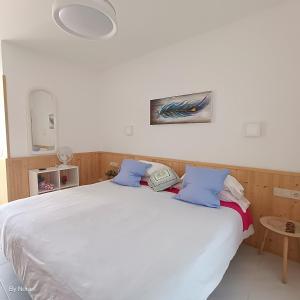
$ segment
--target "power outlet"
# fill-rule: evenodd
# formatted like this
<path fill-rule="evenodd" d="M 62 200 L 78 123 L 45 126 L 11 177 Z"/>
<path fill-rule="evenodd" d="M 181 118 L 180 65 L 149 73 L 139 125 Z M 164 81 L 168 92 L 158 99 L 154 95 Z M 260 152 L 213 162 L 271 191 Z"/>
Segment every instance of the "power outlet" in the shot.
<path fill-rule="evenodd" d="M 274 196 L 276 196 L 286 198 L 297 200 L 300 200 L 300 191 L 295 190 L 291 190 L 280 188 L 274 188 L 273 192 Z"/>

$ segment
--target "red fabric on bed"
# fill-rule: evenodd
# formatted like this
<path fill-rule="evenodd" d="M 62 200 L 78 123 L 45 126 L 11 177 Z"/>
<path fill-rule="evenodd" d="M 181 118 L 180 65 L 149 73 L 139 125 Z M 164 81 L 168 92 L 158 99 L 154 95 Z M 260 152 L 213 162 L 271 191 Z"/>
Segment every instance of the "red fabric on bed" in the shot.
<path fill-rule="evenodd" d="M 220 202 L 221 206 L 226 207 L 233 209 L 239 213 L 242 219 L 243 225 L 243 231 L 245 231 L 249 229 L 249 228 L 253 223 L 253 218 L 249 208 L 247 210 L 245 213 L 243 211 L 239 205 L 233 202 L 229 202 L 223 201 L 221 200 Z M 165 190 L 165 191 L 177 194 L 179 193 L 180 189 L 172 187 Z M 148 183 L 145 181 L 140 181 L 141 185 L 148 186 Z"/>
<path fill-rule="evenodd" d="M 227 202 L 220 200 L 221 206 L 231 208 L 233 209 L 239 213 L 242 219 L 243 225 L 243 231 L 245 231 L 249 229 L 249 228 L 253 223 L 253 218 L 249 208 L 248 208 L 246 212 L 244 212 L 238 204 L 233 202 Z"/>

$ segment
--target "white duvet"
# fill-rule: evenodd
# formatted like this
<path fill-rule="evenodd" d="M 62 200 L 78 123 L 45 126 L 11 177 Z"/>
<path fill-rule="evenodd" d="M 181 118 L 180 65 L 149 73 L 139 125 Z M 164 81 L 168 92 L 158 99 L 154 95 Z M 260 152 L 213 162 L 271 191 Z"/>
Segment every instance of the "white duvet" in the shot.
<path fill-rule="evenodd" d="M 107 181 L 96 184 L 47 194 L 13 202 L 0 208 L 0 225 L 2 232 L 2 246 L 4 253 L 25 287 L 29 290 L 33 299 L 46 300 L 54 299 L 71 300 L 81 299 L 92 300 L 205 300 L 219 283 L 243 239 L 242 222 L 240 215 L 230 208 L 213 209 L 181 202 L 173 199 L 173 194 L 165 192 L 156 193 L 147 187 L 138 188 L 122 187 Z"/>

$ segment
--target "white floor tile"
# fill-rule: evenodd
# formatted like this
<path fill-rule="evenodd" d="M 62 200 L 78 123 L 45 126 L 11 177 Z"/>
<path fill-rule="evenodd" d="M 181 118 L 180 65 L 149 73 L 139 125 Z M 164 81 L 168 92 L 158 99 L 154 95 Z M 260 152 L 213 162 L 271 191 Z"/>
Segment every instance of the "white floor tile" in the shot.
<path fill-rule="evenodd" d="M 263 255 L 258 255 L 256 249 L 243 244 L 230 265 L 221 283 L 208 299 L 209 300 L 279 300 L 300 300 L 300 264 L 290 261 L 289 262 L 289 275 L 287 284 L 283 284 L 281 281 L 281 276 L 282 258 L 265 252 Z"/>
<path fill-rule="evenodd" d="M 250 294 L 249 296 L 249 300 L 299 300 L 300 298 L 300 294 L 299 289 L 295 290 L 287 288 L 280 286 L 282 287 L 276 286 L 278 287 L 263 285 L 256 285 L 258 286 L 253 286 L 253 290 Z"/>

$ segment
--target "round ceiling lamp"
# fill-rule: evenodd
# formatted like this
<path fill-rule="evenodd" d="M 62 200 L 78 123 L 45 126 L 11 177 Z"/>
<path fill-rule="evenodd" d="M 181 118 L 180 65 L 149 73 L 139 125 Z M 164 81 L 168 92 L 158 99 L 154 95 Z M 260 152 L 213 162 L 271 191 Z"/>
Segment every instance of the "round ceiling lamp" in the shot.
<path fill-rule="evenodd" d="M 53 8 L 52 12 L 54 20 L 59 27 L 70 34 L 83 38 L 90 39 L 109 38 L 116 34 L 117 30 L 116 11 L 109 1 L 105 0 L 55 0 L 53 4 Z"/>

